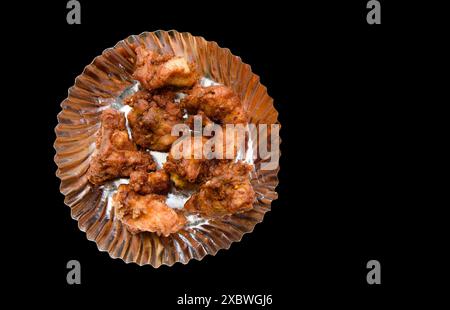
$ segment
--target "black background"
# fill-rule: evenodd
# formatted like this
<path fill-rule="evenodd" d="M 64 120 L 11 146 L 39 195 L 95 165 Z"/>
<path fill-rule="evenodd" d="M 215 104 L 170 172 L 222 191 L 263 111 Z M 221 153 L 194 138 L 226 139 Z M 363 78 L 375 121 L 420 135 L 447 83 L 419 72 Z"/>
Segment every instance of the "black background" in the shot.
<path fill-rule="evenodd" d="M 368 25 L 366 21 L 366 1 L 311 1 L 295 5 L 280 1 L 266 4 L 246 1 L 166 2 L 128 0 L 121 2 L 81 0 L 82 25 L 66 24 L 66 1 L 33 3 L 28 6 L 27 14 L 14 21 L 17 26 L 25 19 L 31 23 L 26 32 L 25 53 L 38 74 L 28 91 L 30 111 L 26 116 L 33 121 L 32 133 L 28 132 L 33 144 L 33 166 L 37 179 L 24 199 L 27 205 L 37 206 L 31 212 L 37 226 L 34 239 L 26 238 L 28 253 L 20 256 L 37 274 L 38 281 L 21 285 L 44 288 L 48 294 L 39 295 L 39 300 L 56 303 L 45 296 L 60 296 L 75 302 L 91 297 L 100 302 L 108 301 L 174 307 L 178 296 L 185 294 L 218 297 L 222 294 L 273 294 L 274 307 L 290 304 L 302 304 L 306 299 L 318 304 L 342 301 L 364 305 L 383 300 L 401 280 L 404 274 L 400 255 L 406 240 L 398 229 L 405 191 L 401 185 L 405 174 L 405 159 L 403 151 L 406 135 L 404 103 L 400 100 L 404 70 L 406 66 L 403 41 L 408 35 L 408 29 L 395 22 L 401 11 L 390 2 L 382 1 L 382 25 Z M 130 35 L 158 29 L 185 31 L 227 47 L 252 67 L 273 98 L 280 115 L 282 145 L 279 196 L 261 225 L 228 250 L 202 260 L 157 269 L 122 263 L 97 250 L 95 243 L 88 241 L 72 219 L 60 193 L 53 156 L 54 129 L 60 102 L 67 96 L 67 90 L 86 65 L 104 50 Z M 366 262 L 372 259 L 379 260 L 382 266 L 382 284 L 369 286 L 366 281 Z M 72 259 L 80 260 L 82 267 L 82 285 L 66 284 L 66 262 Z M 28 158 L 27 151 L 16 155 L 20 161 Z"/>

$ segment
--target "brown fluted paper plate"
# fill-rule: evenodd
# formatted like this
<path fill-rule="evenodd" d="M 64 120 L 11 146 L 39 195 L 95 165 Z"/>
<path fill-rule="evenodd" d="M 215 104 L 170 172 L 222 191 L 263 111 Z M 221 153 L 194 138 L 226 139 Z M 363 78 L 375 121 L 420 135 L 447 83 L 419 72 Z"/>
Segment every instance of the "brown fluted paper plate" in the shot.
<path fill-rule="evenodd" d="M 97 187 L 88 182 L 86 174 L 95 146 L 96 135 L 100 125 L 100 114 L 104 109 L 120 105 L 121 98 L 132 90 L 135 83 L 132 76 L 136 56 L 132 47 L 143 44 L 149 49 L 162 53 L 174 53 L 196 63 L 198 71 L 207 79 L 230 86 L 240 97 L 250 116 L 250 123 L 278 124 L 278 114 L 266 89 L 259 81 L 259 77 L 252 72 L 250 66 L 244 63 L 228 49 L 219 47 L 217 43 L 207 41 L 203 38 L 175 31 L 157 31 L 133 35 L 119 42 L 112 48 L 107 49 L 84 69 L 83 73 L 76 78 L 75 83 L 68 91 L 68 97 L 61 104 L 62 111 L 58 114 L 58 125 L 56 126 L 55 161 L 58 167 L 56 175 L 61 179 L 60 191 L 65 195 L 65 202 L 71 209 L 71 217 L 78 221 L 79 228 L 86 233 L 88 239 L 96 242 L 99 250 L 108 252 L 111 257 L 142 265 L 149 264 L 155 267 L 165 264 L 170 266 L 177 262 L 186 263 L 192 259 L 200 260 L 207 254 L 215 255 L 219 249 L 228 249 L 233 242 L 240 241 L 244 234 L 252 231 L 257 223 L 262 221 L 265 213 L 270 210 L 272 200 L 277 198 L 276 187 L 278 183 L 278 168 L 274 170 L 260 170 L 262 159 L 258 158 L 253 161 L 255 167 L 251 181 L 257 196 L 253 210 L 222 219 L 213 219 L 191 218 L 187 226 L 178 232 L 167 237 L 158 236 L 154 233 L 131 234 L 114 215 L 114 211 L 111 207 L 111 198 L 120 180 Z"/>

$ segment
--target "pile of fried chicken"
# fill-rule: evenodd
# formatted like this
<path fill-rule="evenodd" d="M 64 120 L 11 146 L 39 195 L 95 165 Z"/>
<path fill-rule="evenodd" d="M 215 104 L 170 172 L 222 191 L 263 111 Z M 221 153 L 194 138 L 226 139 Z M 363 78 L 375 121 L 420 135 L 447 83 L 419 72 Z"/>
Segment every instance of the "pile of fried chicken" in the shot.
<path fill-rule="evenodd" d="M 188 62 L 185 58 L 172 55 L 161 55 L 138 45 L 135 49 L 136 54 L 134 78 L 140 82 L 140 90 L 124 100 L 132 108 L 126 117 L 124 113 L 111 108 L 103 111 L 101 118 L 101 126 L 96 143 L 96 149 L 87 173 L 88 179 L 94 186 L 99 186 L 108 181 L 120 178 L 129 178 L 129 184 L 120 184 L 113 198 L 114 212 L 131 233 L 152 232 L 165 236 L 178 231 L 186 224 L 186 215 L 195 214 L 208 218 L 221 217 L 251 210 L 255 197 L 255 193 L 250 182 L 250 172 L 253 166 L 231 159 L 208 159 L 204 156 L 194 156 L 196 148 L 200 147 L 209 140 L 203 136 L 199 145 L 193 143 L 186 156 L 178 159 L 174 156 L 172 150 L 178 137 L 171 135 L 172 127 L 177 124 L 184 123 L 192 125 L 192 116 L 201 115 L 204 122 L 219 124 L 247 124 L 248 116 L 239 98 L 230 87 L 221 85 L 202 87 L 195 64 Z M 172 209 L 166 203 L 166 198 L 172 186 L 178 189 L 196 188 L 196 192 L 191 196 L 182 209 Z M 159 171 L 149 151 L 169 152 L 167 160 Z M 185 94 L 182 99 L 176 99 L 179 93 Z M 187 119 L 182 117 L 186 111 L 190 115 Z M 126 126 L 128 120 L 131 137 Z"/>

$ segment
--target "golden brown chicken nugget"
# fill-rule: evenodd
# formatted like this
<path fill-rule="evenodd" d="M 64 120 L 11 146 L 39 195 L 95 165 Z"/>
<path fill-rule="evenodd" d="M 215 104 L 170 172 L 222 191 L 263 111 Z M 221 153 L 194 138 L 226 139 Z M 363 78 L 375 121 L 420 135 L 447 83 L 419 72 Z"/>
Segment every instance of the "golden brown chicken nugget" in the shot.
<path fill-rule="evenodd" d="M 196 85 L 185 98 L 182 99 L 181 103 L 181 107 L 186 109 L 190 114 L 194 114 L 202 110 L 206 116 L 212 120 L 224 124 L 233 124 L 248 123 L 248 116 L 237 94 L 229 87 L 222 85 L 203 87 L 199 85 Z"/>
<path fill-rule="evenodd" d="M 109 109 L 102 112 L 101 119 L 101 128 L 96 143 L 97 149 L 95 154 L 91 160 L 90 166 L 87 172 L 87 176 L 90 182 L 96 185 L 99 185 L 109 180 L 120 177 L 128 177 L 132 171 L 138 170 L 147 171 L 155 170 L 156 166 L 151 156 L 147 153 L 138 150 L 132 141 L 130 141 L 126 128 L 124 115 L 117 110 Z"/>
<path fill-rule="evenodd" d="M 153 232 L 166 237 L 178 231 L 185 225 L 186 221 L 184 215 L 167 206 L 165 202 L 166 197 L 162 195 L 154 194 L 141 195 L 135 192 L 126 184 L 121 184 L 113 198 L 114 206 L 117 218 L 124 224 L 131 233 L 148 232 Z"/>
<path fill-rule="evenodd" d="M 137 55 L 136 62 L 136 68 L 133 77 L 139 81 L 143 87 L 148 90 L 152 90 L 164 87 L 190 87 L 194 85 L 198 78 L 194 65 L 192 63 L 188 63 L 186 59 L 182 57 L 171 55 L 161 55 L 155 52 L 149 50 L 142 46 L 140 46 L 135 49 Z"/>
<path fill-rule="evenodd" d="M 250 182 L 249 173 L 252 168 L 249 165 L 241 163 L 230 163 L 217 166 L 215 171 L 211 171 L 211 178 L 201 185 L 198 193 L 194 194 L 185 204 L 184 209 L 190 212 L 197 213 L 207 217 L 219 217 L 244 212 L 252 209 L 256 195 Z"/>

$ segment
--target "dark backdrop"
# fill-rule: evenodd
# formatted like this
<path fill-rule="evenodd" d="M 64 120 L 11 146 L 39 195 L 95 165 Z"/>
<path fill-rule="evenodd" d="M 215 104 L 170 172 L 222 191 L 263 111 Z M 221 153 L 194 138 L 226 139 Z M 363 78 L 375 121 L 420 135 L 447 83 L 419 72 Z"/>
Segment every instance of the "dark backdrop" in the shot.
<path fill-rule="evenodd" d="M 26 237 L 27 254 L 20 257 L 37 273 L 36 281 L 20 282 L 23 287 L 44 288 L 48 294 L 39 294 L 38 299 L 57 304 L 57 300 L 47 296 L 63 296 L 67 302 L 83 301 L 90 296 L 101 302 L 107 301 L 131 303 L 140 302 L 151 309 L 155 303 L 168 307 L 175 306 L 177 296 L 185 294 L 219 297 L 223 294 L 273 294 L 274 305 L 301 304 L 307 299 L 319 304 L 341 300 L 360 303 L 358 297 L 365 297 L 360 306 L 382 299 L 402 275 L 402 266 L 397 254 L 402 248 L 396 229 L 401 208 L 403 163 L 401 152 L 404 130 L 402 123 L 403 109 L 398 89 L 402 50 L 402 29 L 393 22 L 398 11 L 390 2 L 382 1 L 382 25 L 367 25 L 366 20 L 366 1 L 322 1 L 300 2 L 296 6 L 278 1 L 269 4 L 228 1 L 188 2 L 183 3 L 129 0 L 114 4 L 110 1 L 81 1 L 82 25 L 66 25 L 65 0 L 58 3 L 36 2 L 27 6 L 27 13 L 13 23 L 18 26 L 25 19 L 32 24 L 25 31 L 25 60 L 32 63 L 36 75 L 28 92 L 30 111 L 26 115 L 33 123 L 33 129 L 26 128 L 33 144 L 33 167 L 37 178 L 27 195 L 22 195 L 27 206 L 32 205 L 33 238 Z M 263 223 L 228 250 L 189 264 L 156 269 L 129 264 L 109 258 L 107 253 L 99 252 L 93 242 L 88 241 L 72 219 L 60 193 L 53 156 L 54 129 L 60 102 L 66 97 L 68 89 L 87 64 L 104 50 L 129 35 L 157 29 L 187 31 L 227 47 L 251 66 L 271 95 L 280 114 L 282 145 L 279 197 L 273 204 Z M 366 282 L 366 262 L 372 259 L 380 260 L 382 267 L 382 286 L 369 286 Z M 72 286 L 66 284 L 66 262 L 72 259 L 80 260 L 82 267 L 82 285 Z M 22 152 L 16 157 L 29 160 L 28 153 Z"/>

